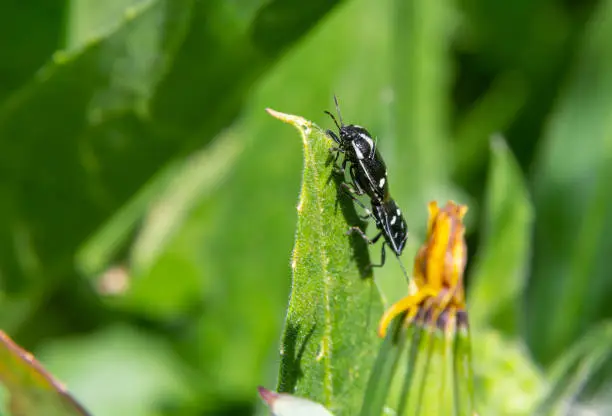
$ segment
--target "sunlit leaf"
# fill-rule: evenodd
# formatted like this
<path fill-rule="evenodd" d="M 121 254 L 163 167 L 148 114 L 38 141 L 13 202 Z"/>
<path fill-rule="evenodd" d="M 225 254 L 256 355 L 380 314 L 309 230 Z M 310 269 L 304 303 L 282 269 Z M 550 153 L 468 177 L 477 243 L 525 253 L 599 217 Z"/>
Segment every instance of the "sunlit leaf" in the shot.
<path fill-rule="evenodd" d="M 339 190 L 334 182 L 329 149 L 332 143 L 318 127 L 305 119 L 268 110 L 275 117 L 295 126 L 302 136 L 304 153 L 304 170 L 298 206 L 298 220 L 296 238 L 292 261 L 293 276 L 291 294 L 282 342 L 279 391 L 307 397 L 321 403 L 333 411 L 341 411 L 345 414 L 356 414 L 360 406 L 369 371 L 374 362 L 375 352 L 380 342 L 376 336 L 376 323 L 381 311 L 380 296 L 366 269 L 369 263 L 366 244 L 359 236 L 346 236 L 349 226 L 360 223 L 352 201 Z"/>

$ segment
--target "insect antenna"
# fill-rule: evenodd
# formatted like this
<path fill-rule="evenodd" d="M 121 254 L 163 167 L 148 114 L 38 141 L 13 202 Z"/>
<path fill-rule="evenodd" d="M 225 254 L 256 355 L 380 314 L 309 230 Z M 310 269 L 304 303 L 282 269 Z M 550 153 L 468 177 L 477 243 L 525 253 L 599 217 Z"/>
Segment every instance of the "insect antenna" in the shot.
<path fill-rule="evenodd" d="M 336 95 L 334 95 L 334 100 L 338 116 L 340 122 L 339 124 L 336 118 L 333 114 L 326 110 L 325 109 L 324 113 L 330 116 L 339 130 L 344 126 L 344 125 L 340 111 L 338 101 Z"/>
<path fill-rule="evenodd" d="M 397 258 L 403 273 L 406 279 L 407 283 L 410 283 L 410 278 L 405 267 L 402 262 L 399 256 L 397 256 Z"/>
<path fill-rule="evenodd" d="M 330 116 L 339 130 L 341 129 L 341 127 L 338 123 L 338 122 L 333 114 L 326 110 L 325 109 L 324 113 Z"/>
<path fill-rule="evenodd" d="M 338 116 L 341 125 L 344 126 L 344 125 L 341 114 L 337 97 L 334 93 L 334 100 Z"/>

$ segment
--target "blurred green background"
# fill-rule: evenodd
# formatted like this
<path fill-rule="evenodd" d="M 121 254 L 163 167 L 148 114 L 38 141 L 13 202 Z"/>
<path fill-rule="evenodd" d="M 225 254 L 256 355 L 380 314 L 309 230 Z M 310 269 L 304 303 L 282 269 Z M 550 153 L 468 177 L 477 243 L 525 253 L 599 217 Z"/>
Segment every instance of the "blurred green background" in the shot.
<path fill-rule="evenodd" d="M 525 348 L 526 354 L 543 371 L 587 330 L 612 315 L 610 257 L 612 250 L 611 182 L 612 176 L 612 0 L 539 0 L 492 1 L 312 0 L 112 0 L 32 1 L 0 0 L 0 328 L 37 356 L 96 415 L 232 415 L 265 414 L 255 394 L 257 384 L 273 388 L 277 378 L 278 348 L 291 277 L 289 263 L 296 223 L 296 206 L 302 167 L 301 143 L 296 133 L 264 113 L 266 107 L 303 116 L 326 128 L 332 123 L 322 112 L 333 107 L 332 94 L 338 94 L 345 122 L 365 125 L 376 137 L 389 166 L 391 192 L 405 212 L 413 234 L 403 260 L 406 265 L 421 240 L 428 199 L 456 199 L 470 206 L 468 241 L 473 265 L 495 236 L 488 236 L 482 208 L 493 191 L 485 192 L 492 165 L 489 136 L 502 132 L 520 170 L 518 177 L 529 193 L 521 196 L 525 229 L 518 243 L 501 238 L 517 230 L 497 227 L 497 273 L 485 276 L 492 288 L 478 305 L 497 302 L 497 279 L 515 278 L 520 308 L 510 318 L 491 319 L 490 327 Z M 401 297 L 406 290 L 393 258 L 376 276 L 388 302 Z M 586 397 L 609 385 L 612 366 L 605 366 L 582 392 Z M 516 195 L 500 187 L 493 196 L 502 202 Z"/>

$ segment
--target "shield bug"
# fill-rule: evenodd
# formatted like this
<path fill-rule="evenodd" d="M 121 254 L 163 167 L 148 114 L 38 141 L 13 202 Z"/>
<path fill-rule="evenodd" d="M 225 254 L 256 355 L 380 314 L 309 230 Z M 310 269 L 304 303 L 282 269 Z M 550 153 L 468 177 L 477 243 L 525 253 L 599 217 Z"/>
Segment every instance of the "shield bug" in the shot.
<path fill-rule="evenodd" d="M 338 118 L 328 111 L 324 111 L 332 118 L 338 130 L 338 134 L 329 129 L 325 132 L 338 146 L 329 150 L 336 153 L 335 164 L 341 153 L 345 155 L 339 170 L 344 174 L 350 162 L 349 171 L 353 187 L 346 183 L 342 184 L 344 189 L 355 202 L 365 209 L 367 213 L 366 217 L 372 217 L 379 232 L 374 238 L 369 239 L 360 227 L 352 227 L 348 233 L 357 232 L 370 244 L 374 244 L 383 236 L 384 240 L 381 250 L 381 262 L 371 267 L 382 267 L 385 262 L 385 244 L 389 245 L 399 259 L 406 242 L 408 231 L 406 223 L 401 211 L 395 202 L 390 196 L 386 165 L 376 146 L 376 142 L 365 128 L 357 125 L 345 125 L 342 119 L 336 95 L 334 99 Z M 370 198 L 371 210 L 366 207 L 357 197 L 364 194 Z"/>

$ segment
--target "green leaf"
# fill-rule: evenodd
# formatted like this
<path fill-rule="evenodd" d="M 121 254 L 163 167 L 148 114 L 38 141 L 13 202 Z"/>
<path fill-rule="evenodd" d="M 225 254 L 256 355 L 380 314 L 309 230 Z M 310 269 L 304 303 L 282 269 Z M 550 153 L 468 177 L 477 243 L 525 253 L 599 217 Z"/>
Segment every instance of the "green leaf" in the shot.
<path fill-rule="evenodd" d="M 329 149 L 332 143 L 320 129 L 305 119 L 268 110 L 273 116 L 295 126 L 302 136 L 304 152 L 304 168 L 298 208 L 298 223 L 292 262 L 293 277 L 289 304 L 282 341 L 279 391 L 306 397 L 322 404 L 335 413 L 349 415 L 357 413 L 362 400 L 369 371 L 373 364 L 379 341 L 376 335 L 376 324 L 382 312 L 379 294 L 372 280 L 365 271 L 369 261 L 365 242 L 359 236 L 347 237 L 348 226 L 360 223 L 353 204 L 334 184 Z"/>
<path fill-rule="evenodd" d="M 27 84 L 0 106 L 0 137 L 13 139 L 0 141 L 0 161 L 5 169 L 0 189 L 8 202 L 0 207 L 0 249 L 4 252 L 0 264 L 3 274 L 10 277 L 4 285 L 8 291 L 18 291 L 37 281 L 49 284 L 50 276 L 70 275 L 74 253 L 80 244 L 93 233 L 156 172 L 176 157 L 207 143 L 234 118 L 251 86 L 288 43 L 295 41 L 334 5 L 324 1 L 312 2 L 312 12 L 302 14 L 302 10 L 286 9 L 286 15 L 296 23 L 287 42 L 260 49 L 257 45 L 277 29 L 278 21 L 269 17 L 281 4 L 255 0 L 238 4 L 224 1 L 162 0 L 116 1 L 102 6 L 94 2 L 81 3 L 69 12 L 68 51 L 57 51 L 51 61 Z"/>
<path fill-rule="evenodd" d="M 578 395 L 589 380 L 601 367 L 605 359 L 609 358 L 612 347 L 612 323 L 606 322 L 591 329 L 587 334 L 555 361 L 548 373 L 549 387 L 543 395 L 539 404 L 533 414 L 544 415 L 562 415 L 567 414 L 569 409 L 576 400 Z"/>
<path fill-rule="evenodd" d="M 130 249 L 129 277 L 130 287 L 120 298 L 112 299 L 115 305 L 146 313 L 150 316 L 167 318 L 179 315 L 198 303 L 201 298 L 199 277 L 197 271 L 179 250 L 172 246 L 172 242 L 177 240 L 180 229 L 189 214 L 211 197 L 217 189 L 223 185 L 226 176 L 233 167 L 244 146 L 232 132 L 221 136 L 207 147 L 195 153 L 178 167 L 174 168 L 170 179 L 165 171 L 139 194 L 107 224 L 105 228 L 87 243 L 79 257 L 82 261 L 82 266 L 90 272 L 90 276 L 98 279 L 96 265 L 108 264 L 121 246 L 116 237 L 127 237 L 127 231 L 131 230 L 146 208 L 148 212 Z M 163 282 L 172 276 L 179 276 L 171 286 Z"/>
<path fill-rule="evenodd" d="M 0 69 L 2 82 L 0 86 L 0 102 L 4 101 L 12 93 L 17 90 L 25 83 L 40 69 L 61 43 L 62 39 L 66 12 L 68 2 L 49 2 L 45 0 L 32 0 L 26 4 L 19 2 L 1 2 L 0 7 L 0 60 L 2 64 Z"/>
<path fill-rule="evenodd" d="M 0 235 L 0 246 L 5 250 L 0 267 L 11 277 L 8 281 L 8 289 L 19 289 L 38 279 L 47 283 L 54 280 L 49 278 L 70 266 L 76 246 L 111 212 L 138 188 L 177 148 L 181 141 L 154 133 L 143 116 L 142 109 L 166 68 L 165 61 L 159 60 L 149 65 L 141 65 L 174 42 L 177 35 L 173 30 L 159 34 L 161 20 L 174 10 L 183 10 L 183 1 L 173 2 L 168 8 L 163 1 L 147 1 L 107 30 L 104 35 L 71 52 L 57 52 L 52 60 L 30 83 L 14 94 L 0 108 L 0 137 L 20 139 L 0 141 L 0 152 L 7 180 L 1 185 L 11 203 L 3 207 L 1 221 L 5 222 Z M 138 48 L 124 48 L 135 42 L 140 44 Z M 14 244 L 16 234 L 20 236 L 20 244 Z M 146 37 L 148 42 L 139 42 Z"/>
<path fill-rule="evenodd" d="M 133 13 L 138 8 L 150 2 L 150 0 L 113 0 L 102 2 L 93 0 L 68 1 L 68 18 L 66 24 L 66 35 L 65 48 L 70 51 L 78 49 L 85 46 L 92 41 L 108 35 L 108 32 L 112 32 L 118 23 L 122 22 L 126 17 L 127 14 Z"/>
<path fill-rule="evenodd" d="M 596 317 L 610 314 L 609 250 L 612 243 L 612 223 L 609 208 L 612 204 L 609 179 L 612 175 L 612 63 L 612 49 L 608 46 L 612 35 L 612 1 L 606 0 L 599 3 L 585 32 L 581 50 L 577 57 L 577 65 L 548 125 L 538 162 L 534 171 L 534 203 L 538 220 L 535 229 L 532 285 L 528 302 L 529 342 L 537 358 L 545 363 L 550 361 L 583 332 Z"/>
<path fill-rule="evenodd" d="M 470 310 L 470 319 L 475 327 L 493 324 L 511 336 L 518 336 L 520 319 L 523 313 L 523 293 L 528 273 L 531 233 L 533 217 L 529 196 L 520 169 L 502 137 L 493 137 L 491 143 L 492 155 L 488 178 L 485 212 L 485 220 L 481 242 L 481 248 L 476 256 L 477 262 L 473 270 L 470 281 L 468 299 Z"/>
<path fill-rule="evenodd" d="M 13 342 L 4 332 L 0 331 L 0 381 L 9 392 L 10 398 L 9 404 L 10 413 L 16 415 L 33 415 L 42 414 L 52 416 L 81 416 L 88 415 L 87 411 L 69 394 L 64 386 L 52 377 L 32 355 Z"/>

